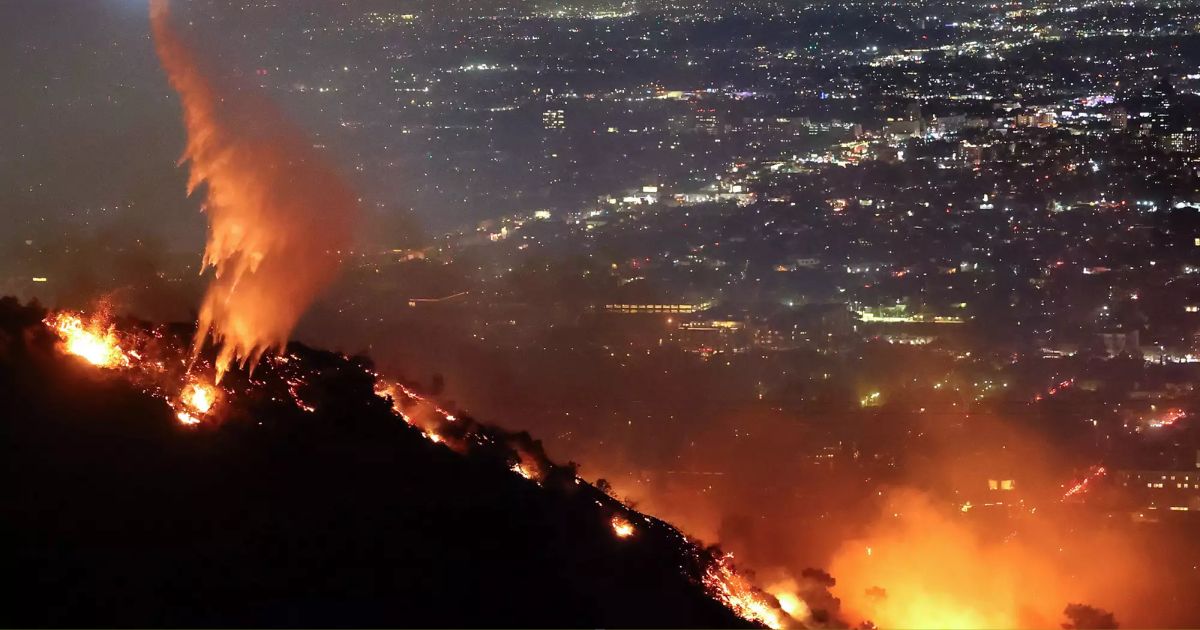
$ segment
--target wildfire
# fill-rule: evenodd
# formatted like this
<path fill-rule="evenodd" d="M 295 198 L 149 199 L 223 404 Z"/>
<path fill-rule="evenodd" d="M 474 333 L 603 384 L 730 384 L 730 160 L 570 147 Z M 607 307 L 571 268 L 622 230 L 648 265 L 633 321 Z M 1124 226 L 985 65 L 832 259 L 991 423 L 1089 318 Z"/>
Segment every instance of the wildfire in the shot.
<path fill-rule="evenodd" d="M 177 361 L 182 368 L 186 360 L 162 355 L 160 349 L 147 354 L 145 346 L 150 338 L 163 339 L 161 333 L 152 333 L 144 338 L 136 335 L 118 337 L 117 330 L 100 315 L 89 320 L 77 314 L 60 313 L 46 319 L 45 323 L 61 338 L 63 349 L 97 366 L 108 368 L 130 368 L 127 375 L 148 394 L 164 399 L 182 425 L 193 426 L 204 424 L 217 409 L 224 394 L 211 377 L 202 379 L 187 373 L 174 375 L 164 366 Z M 525 433 L 510 433 L 482 425 L 468 417 L 455 415 L 400 383 L 387 382 L 376 378 L 375 394 L 389 401 L 394 414 L 431 441 L 464 453 L 472 448 L 506 448 L 511 471 L 541 486 L 555 466 L 546 457 L 540 444 Z M 795 611 L 808 611 L 804 602 L 790 591 L 779 595 L 779 601 L 755 587 L 732 567 L 730 554 L 706 561 L 702 581 L 707 593 L 745 619 L 775 628 L 782 628 L 789 624 Z M 299 398 L 300 390 L 308 384 L 296 356 L 278 355 L 272 358 L 273 370 L 297 405 L 308 412 L 314 410 Z M 633 523 L 622 514 L 614 514 L 608 520 L 617 539 L 627 539 L 638 533 Z M 697 548 L 694 556 L 699 562 L 702 557 Z M 122 349 L 121 339 L 127 341 L 127 347 Z"/>
<path fill-rule="evenodd" d="M 1055 396 L 1073 387 L 1076 379 L 1072 378 L 1057 383 L 1048 388 L 1044 393 L 1040 393 L 1034 396 L 1033 402 L 1039 402 L 1047 398 Z"/>
<path fill-rule="evenodd" d="M 773 593 L 779 603 L 780 607 L 785 613 L 794 618 L 801 618 L 808 615 L 809 611 L 807 605 L 800 597 L 793 593 L 785 591 Z"/>
<path fill-rule="evenodd" d="M 617 537 L 622 539 L 631 537 L 635 532 L 634 526 L 626 519 L 618 515 L 611 518 L 611 524 L 615 534 Z"/>
<path fill-rule="evenodd" d="M 209 228 L 202 268 L 216 270 L 201 306 L 193 352 L 195 356 L 210 334 L 219 347 L 216 364 L 217 383 L 233 363 L 252 368 L 264 354 L 283 348 L 303 311 L 336 276 L 343 253 L 352 243 L 358 207 L 356 196 L 299 129 L 288 123 L 278 110 L 260 99 L 248 99 L 239 90 L 225 90 L 207 71 L 196 50 L 177 31 L 170 12 L 169 0 L 150 0 L 151 23 L 158 56 L 170 82 L 179 95 L 188 142 L 182 161 L 190 166 L 188 192 L 203 190 Z"/>
<path fill-rule="evenodd" d="M 394 414 L 434 443 L 444 443 L 460 453 L 464 453 L 475 447 L 494 448 L 499 446 L 509 448 L 509 470 L 527 480 L 542 484 L 554 466 L 546 458 L 540 447 L 525 434 L 496 433 L 492 428 L 482 427 L 469 418 L 456 416 L 402 384 L 377 378 L 374 390 L 376 395 L 390 403 Z M 793 625 L 792 621 L 808 617 L 808 605 L 790 590 L 782 595 L 787 604 L 777 602 L 768 594 L 754 587 L 747 578 L 737 573 L 732 565 L 732 555 L 728 554 L 706 561 L 702 579 L 703 586 L 708 594 L 746 620 L 777 628 Z M 620 514 L 615 514 L 608 521 L 618 539 L 630 538 L 638 532 L 632 522 Z M 697 561 L 702 556 L 697 548 Z"/>
<path fill-rule="evenodd" d="M 215 401 L 216 394 L 214 388 L 210 386 L 197 383 L 188 386 L 183 395 L 185 402 L 193 408 L 201 413 L 206 413 L 210 411 Z"/>
<path fill-rule="evenodd" d="M 179 411 L 176 415 L 178 420 L 183 424 L 190 426 L 199 425 L 202 419 L 186 411 Z"/>
<path fill-rule="evenodd" d="M 1105 467 L 1101 466 L 1093 466 L 1089 471 L 1088 475 L 1081 480 L 1072 485 L 1063 495 L 1062 500 L 1066 500 L 1073 496 L 1085 493 L 1089 490 L 1091 483 L 1107 474 Z"/>
<path fill-rule="evenodd" d="M 746 620 L 759 623 L 776 630 L 786 627 L 785 613 L 782 609 L 771 604 L 764 593 L 755 588 L 742 576 L 735 571 L 732 565 L 733 554 L 727 552 L 710 564 L 703 577 L 703 583 L 710 595 L 725 605 Z"/>
<path fill-rule="evenodd" d="M 178 401 L 174 406 L 177 418 L 182 424 L 192 426 L 200 424 L 211 412 L 219 399 L 219 391 L 215 386 L 194 379 L 186 385 L 181 393 Z"/>
<path fill-rule="evenodd" d="M 533 473 L 530 469 L 520 462 L 514 462 L 510 468 L 511 471 L 528 480 L 534 480 L 535 478 Z"/>
<path fill-rule="evenodd" d="M 148 394 L 165 400 L 181 424 L 191 426 L 204 424 L 217 409 L 224 394 L 211 377 L 202 379 L 187 373 L 174 376 L 164 367 L 177 360 L 181 368 L 187 360 L 164 357 L 159 350 L 147 355 L 144 346 L 150 338 L 163 339 L 161 333 L 151 333 L 144 338 L 135 335 L 118 337 L 115 326 L 106 323 L 103 315 L 88 319 L 73 313 L 60 313 L 46 318 L 45 324 L 59 335 L 64 350 L 102 368 L 129 368 L 127 375 Z M 394 414 L 431 441 L 464 453 L 473 448 L 506 448 L 510 463 L 510 471 L 541 486 L 555 468 L 538 443 L 525 433 L 510 433 L 480 424 L 468 417 L 455 415 L 400 383 L 386 382 L 377 378 L 374 393 L 390 402 Z M 694 558 L 703 564 L 702 584 L 708 594 L 746 620 L 775 628 L 782 628 L 807 615 L 808 607 L 802 599 L 787 589 L 774 596 L 756 588 L 732 566 L 732 553 L 701 561 L 709 556 L 694 549 Z M 276 355 L 272 360 L 276 374 L 301 410 L 314 411 L 298 397 L 299 390 L 308 383 L 293 372 L 302 366 L 294 363 L 295 356 Z M 632 538 L 638 530 L 627 517 L 614 513 L 608 521 L 618 539 Z M 121 339 L 125 339 L 128 347 L 122 348 Z M 219 366 L 207 365 L 219 371 Z"/>
<path fill-rule="evenodd" d="M 393 413 L 407 424 L 418 430 L 427 439 L 436 444 L 442 444 L 458 452 L 463 452 L 466 446 L 457 439 L 448 439 L 444 431 L 449 423 L 454 423 L 457 419 L 454 415 L 440 407 L 431 403 L 423 397 L 401 384 L 385 382 L 377 379 L 374 390 L 376 395 L 386 400 L 390 401 Z M 416 405 L 414 414 L 405 410 L 408 405 Z M 451 436 L 459 435 L 451 432 Z"/>
<path fill-rule="evenodd" d="M 133 335 L 119 336 L 114 325 L 109 324 L 102 313 L 89 317 L 70 312 L 60 312 L 47 317 L 44 322 L 61 340 L 61 347 L 67 353 L 81 358 L 94 366 L 107 369 L 123 368 L 131 370 L 128 377 L 141 386 L 146 393 L 170 401 L 172 391 L 180 391 L 178 398 L 169 403 L 179 422 L 186 425 L 200 424 L 213 410 L 220 397 L 219 390 L 212 384 L 187 376 L 181 389 L 169 381 L 162 357 L 146 359 L 139 350 L 147 339 L 160 336 L 155 333 L 144 338 Z M 122 339 L 128 343 L 127 347 L 122 347 Z"/>
<path fill-rule="evenodd" d="M 1151 428 L 1160 428 L 1172 426 L 1187 415 L 1183 410 L 1176 408 L 1172 408 L 1163 413 L 1160 417 L 1151 420 L 1147 425 Z"/>
<path fill-rule="evenodd" d="M 81 316 L 70 313 L 60 313 L 47 319 L 45 323 L 56 332 L 63 342 L 63 349 L 68 353 L 82 358 L 97 367 L 108 368 L 126 367 L 130 363 L 129 358 L 121 348 L 113 327 L 105 325 L 97 319 L 85 324 Z"/>

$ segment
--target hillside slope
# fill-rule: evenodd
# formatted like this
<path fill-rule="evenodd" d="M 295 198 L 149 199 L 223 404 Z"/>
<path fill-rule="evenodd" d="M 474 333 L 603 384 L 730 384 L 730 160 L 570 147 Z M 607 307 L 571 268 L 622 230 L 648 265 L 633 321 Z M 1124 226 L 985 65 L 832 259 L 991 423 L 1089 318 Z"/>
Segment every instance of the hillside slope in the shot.
<path fill-rule="evenodd" d="M 0 300 L 0 486 L 0 577 L 7 586 L 0 599 L 0 626 L 582 626 L 737 627 L 748 624 L 706 593 L 701 580 L 710 556 L 666 524 L 633 512 L 589 485 L 577 481 L 571 467 L 553 467 L 536 483 L 510 471 L 502 450 L 475 449 L 466 457 L 430 440 L 394 416 L 388 401 L 376 395 L 364 362 L 292 345 L 288 355 L 307 369 L 305 395 L 315 410 L 307 413 L 272 387 L 280 377 L 268 365 L 239 385 L 247 388 L 218 426 L 183 427 L 166 404 L 112 371 L 103 371 L 61 351 L 40 321 L 44 312 Z M 614 535 L 612 517 L 628 518 L 636 532 L 625 539 Z"/>

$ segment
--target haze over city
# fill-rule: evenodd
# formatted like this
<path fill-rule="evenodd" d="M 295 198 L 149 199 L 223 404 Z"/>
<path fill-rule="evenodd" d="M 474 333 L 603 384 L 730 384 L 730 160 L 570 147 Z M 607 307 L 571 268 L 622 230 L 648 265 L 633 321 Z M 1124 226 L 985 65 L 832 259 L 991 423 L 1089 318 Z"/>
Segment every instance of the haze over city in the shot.
<path fill-rule="evenodd" d="M 0 367 L 0 441 L 8 454 L 4 577 L 21 585 L 0 601 L 2 626 L 275 626 L 941 628 L 1193 627 L 1200 624 L 1200 396 L 1192 381 L 1200 376 L 1200 5 L 1171 1 L 857 2 L 606 0 L 11 0 L 0 5 L 7 112 L 0 133 Z"/>

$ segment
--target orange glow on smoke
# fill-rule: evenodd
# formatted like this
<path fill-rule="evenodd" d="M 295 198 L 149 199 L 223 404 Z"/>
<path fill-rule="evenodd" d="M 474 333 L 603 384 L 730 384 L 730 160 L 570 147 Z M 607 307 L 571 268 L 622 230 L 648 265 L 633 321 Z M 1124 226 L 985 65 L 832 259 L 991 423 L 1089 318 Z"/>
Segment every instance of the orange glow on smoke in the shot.
<path fill-rule="evenodd" d="M 1058 627 L 1067 602 L 1103 602 L 1105 608 L 1121 602 L 1139 568 L 1136 550 L 1116 537 L 1097 531 L 1062 531 L 1054 523 L 1030 520 L 1020 534 L 992 535 L 973 528 L 970 519 L 952 506 L 942 506 L 916 490 L 897 491 L 863 538 L 846 542 L 833 557 L 829 571 L 838 580 L 834 591 L 851 623 L 867 620 L 886 628 L 999 628 Z"/>
<path fill-rule="evenodd" d="M 350 248 L 357 209 L 356 197 L 299 131 L 285 122 L 281 112 L 247 90 L 227 89 L 205 71 L 193 48 L 184 42 L 172 23 L 167 0 L 151 0 L 151 22 L 158 56 L 173 88 L 180 94 L 188 140 L 182 160 L 190 165 L 189 194 L 204 185 L 209 231 L 202 267 L 216 270 L 201 306 L 194 346 L 197 353 L 210 334 L 219 346 L 216 382 L 233 363 L 254 365 L 266 353 L 284 347 L 301 314 L 338 272 L 342 252 Z"/>
<path fill-rule="evenodd" d="M 542 465 L 537 458 L 518 447 L 514 446 L 518 460 L 512 464 L 511 469 L 514 472 L 528 480 L 541 484 L 545 477 L 547 471 Z"/>
<path fill-rule="evenodd" d="M 836 593 L 851 612 L 882 627 L 909 628 L 971 628 L 1026 627 L 1029 622 L 1021 617 L 1017 592 L 1022 586 L 1009 571 L 1001 552 L 986 548 L 962 527 L 923 502 L 923 498 L 906 496 L 890 528 L 882 524 L 867 540 L 847 543 L 831 564 L 831 573 L 837 576 L 839 587 Z M 1063 604 L 1054 602 L 1060 611 Z"/>
<path fill-rule="evenodd" d="M 49 318 L 45 321 L 58 335 L 62 341 L 62 348 L 68 353 L 82 358 L 94 366 L 105 368 L 114 368 L 129 366 L 129 358 L 122 350 L 113 327 L 105 325 L 97 319 L 86 324 L 79 315 L 68 313 L 61 313 Z"/>
<path fill-rule="evenodd" d="M 788 615 L 794 618 L 799 619 L 807 617 L 810 612 L 806 603 L 797 595 L 788 591 L 782 590 L 771 593 L 776 597 L 781 609 Z"/>

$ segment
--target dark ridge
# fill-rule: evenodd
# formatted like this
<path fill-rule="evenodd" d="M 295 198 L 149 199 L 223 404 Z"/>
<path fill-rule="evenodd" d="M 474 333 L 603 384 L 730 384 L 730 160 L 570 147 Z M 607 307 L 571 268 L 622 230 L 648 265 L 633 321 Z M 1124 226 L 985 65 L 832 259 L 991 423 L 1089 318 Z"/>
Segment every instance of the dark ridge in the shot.
<path fill-rule="evenodd" d="M 706 595 L 698 581 L 705 553 L 667 524 L 635 513 L 588 484 L 576 484 L 573 467 L 553 467 L 540 486 L 509 471 L 501 450 L 476 449 L 464 457 L 431 442 L 392 415 L 387 401 L 377 397 L 365 362 L 294 345 L 288 349 L 309 371 L 304 395 L 318 410 L 308 414 L 274 393 L 278 376 L 268 368 L 253 377 L 262 386 L 244 398 L 223 425 L 190 430 L 179 425 L 164 402 L 138 390 L 125 379 L 60 354 L 41 322 L 44 312 L 0 299 L 0 580 L 0 626 L 146 626 L 744 627 L 748 624 Z M 638 528 L 634 538 L 616 539 L 609 523 L 614 514 L 626 515 Z"/>

